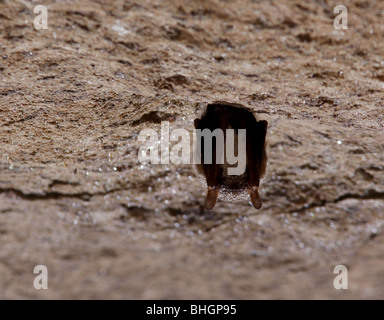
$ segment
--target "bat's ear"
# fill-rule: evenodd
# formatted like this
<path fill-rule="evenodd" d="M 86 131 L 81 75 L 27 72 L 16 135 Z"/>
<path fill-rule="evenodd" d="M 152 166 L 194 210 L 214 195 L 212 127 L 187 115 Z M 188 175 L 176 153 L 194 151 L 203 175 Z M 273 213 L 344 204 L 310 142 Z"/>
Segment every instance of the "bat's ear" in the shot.
<path fill-rule="evenodd" d="M 194 125 L 197 130 L 199 126 L 199 125 L 201 122 L 201 120 L 199 119 L 195 119 L 194 121 Z"/>

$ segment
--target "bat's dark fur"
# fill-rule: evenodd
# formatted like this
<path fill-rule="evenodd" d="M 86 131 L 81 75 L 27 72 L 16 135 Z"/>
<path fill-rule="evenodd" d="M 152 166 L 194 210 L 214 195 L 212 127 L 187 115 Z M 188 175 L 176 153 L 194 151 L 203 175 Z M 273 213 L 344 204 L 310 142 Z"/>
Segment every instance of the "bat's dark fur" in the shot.
<path fill-rule="evenodd" d="M 250 110 L 240 105 L 219 102 L 217 103 L 208 104 L 207 108 L 201 119 L 195 119 L 195 129 L 209 129 L 212 131 L 220 127 L 225 132 L 226 129 L 241 129 L 246 129 L 246 171 L 241 175 L 227 175 L 226 169 L 229 165 L 225 160 L 224 164 L 217 164 L 215 160 L 216 149 L 215 138 L 213 141 L 212 148 L 213 160 L 212 164 L 204 164 L 204 145 L 202 143 L 197 146 L 201 151 L 201 165 L 197 165 L 197 169 L 205 176 L 208 187 L 208 191 L 205 203 L 206 209 L 211 209 L 215 206 L 221 187 L 234 190 L 243 189 L 247 188 L 253 205 L 257 209 L 261 208 L 262 203 L 258 191 L 260 180 L 266 172 L 267 158 L 265 145 L 266 135 L 268 122 L 264 120 L 258 121 Z M 236 135 L 234 140 L 237 141 Z"/>

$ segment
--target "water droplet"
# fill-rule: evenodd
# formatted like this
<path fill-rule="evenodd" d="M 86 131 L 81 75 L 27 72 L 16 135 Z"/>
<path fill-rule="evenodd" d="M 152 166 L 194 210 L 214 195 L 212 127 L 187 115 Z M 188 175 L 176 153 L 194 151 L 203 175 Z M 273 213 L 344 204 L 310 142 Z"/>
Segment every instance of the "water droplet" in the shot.
<path fill-rule="evenodd" d="M 125 74 L 123 72 L 119 70 L 120 71 L 116 71 L 114 74 L 115 77 L 118 78 L 125 79 Z"/>

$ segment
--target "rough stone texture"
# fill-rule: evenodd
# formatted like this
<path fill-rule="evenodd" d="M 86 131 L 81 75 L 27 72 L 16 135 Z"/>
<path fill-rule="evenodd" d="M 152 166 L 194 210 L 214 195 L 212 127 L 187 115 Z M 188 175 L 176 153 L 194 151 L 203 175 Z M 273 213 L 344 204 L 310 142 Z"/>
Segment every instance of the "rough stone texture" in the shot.
<path fill-rule="evenodd" d="M 349 10 L 349 30 L 334 30 L 333 25 L 335 1 L 164 0 L 114 1 L 43 1 L 49 11 L 49 30 L 35 30 L 33 26 L 35 1 L 0 0 L 0 299 L 80 298 L 177 299 L 217 298 L 240 299 L 277 298 L 384 298 L 384 135 L 383 130 L 384 100 L 384 3 L 380 1 L 344 1 Z M 142 165 L 138 160 L 138 133 L 145 128 L 160 130 L 161 120 L 171 121 L 171 128 L 193 129 L 193 121 L 208 102 L 221 99 L 247 105 L 260 118 L 269 121 L 268 141 L 269 165 L 261 190 L 263 209 L 256 211 L 247 200 L 219 201 L 212 212 L 203 211 L 205 191 L 191 165 Z M 338 263 L 349 267 L 349 290 L 335 290 L 333 269 Z M 33 268 L 41 263 L 49 269 L 49 290 L 35 290 Z"/>

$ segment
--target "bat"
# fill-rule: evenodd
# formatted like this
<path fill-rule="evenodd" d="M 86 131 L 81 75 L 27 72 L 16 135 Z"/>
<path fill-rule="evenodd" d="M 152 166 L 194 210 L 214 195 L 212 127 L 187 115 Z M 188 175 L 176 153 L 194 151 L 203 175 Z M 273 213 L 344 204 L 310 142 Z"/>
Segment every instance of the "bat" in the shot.
<path fill-rule="evenodd" d="M 200 164 L 197 164 L 197 170 L 206 178 L 208 189 L 204 207 L 209 210 L 213 209 L 217 201 L 221 188 L 225 188 L 229 190 L 242 190 L 247 189 L 250 196 L 251 202 L 256 209 L 261 209 L 262 203 L 258 190 L 261 178 L 265 175 L 267 164 L 266 137 L 268 122 L 264 120 L 257 120 L 252 111 L 239 104 L 232 104 L 224 102 L 209 103 L 201 118 L 194 120 L 195 129 L 203 130 L 208 129 L 213 132 L 217 129 L 221 129 L 224 137 L 224 147 L 218 144 L 223 142 L 214 136 L 210 139 L 211 143 L 207 143 L 205 136 L 199 136 L 196 147 L 200 152 L 201 158 Z M 244 173 L 236 175 L 228 175 L 228 169 L 234 165 L 228 163 L 227 154 L 227 143 L 228 129 L 233 129 L 235 133 L 233 141 L 234 145 L 234 151 L 246 164 Z M 240 129 L 245 129 L 245 153 L 240 155 L 240 148 L 237 142 L 237 137 Z M 226 155 L 224 161 L 218 161 L 217 150 L 220 146 L 222 151 Z M 207 163 L 204 156 L 207 150 L 211 151 L 212 159 L 211 163 Z"/>

